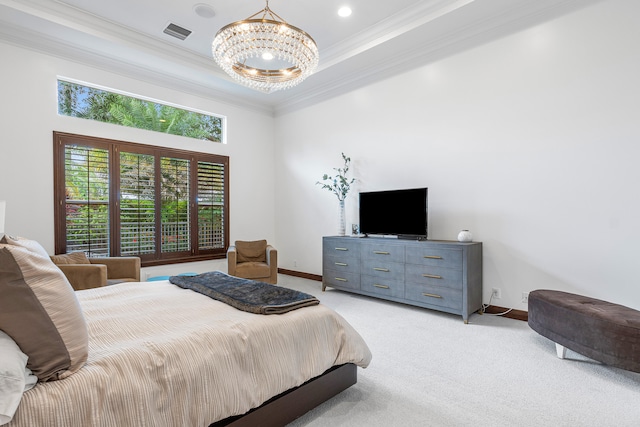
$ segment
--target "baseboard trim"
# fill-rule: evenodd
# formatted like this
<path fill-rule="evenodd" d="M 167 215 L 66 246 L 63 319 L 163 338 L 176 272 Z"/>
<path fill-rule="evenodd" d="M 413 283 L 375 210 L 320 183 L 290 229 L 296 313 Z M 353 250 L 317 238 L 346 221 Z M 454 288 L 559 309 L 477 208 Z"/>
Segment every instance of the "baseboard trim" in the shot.
<path fill-rule="evenodd" d="M 323 276 L 314 274 L 302 272 L 280 268 L 278 268 L 278 273 L 291 276 L 298 277 L 311 280 L 318 281 L 322 282 L 322 277 Z"/>
<path fill-rule="evenodd" d="M 490 314 L 499 314 L 508 311 L 508 312 L 501 316 L 504 317 L 522 321 L 528 321 L 528 313 L 527 311 L 511 309 L 509 312 L 509 308 L 502 307 L 496 306 L 490 306 L 485 308 L 485 313 Z"/>
<path fill-rule="evenodd" d="M 485 312 L 488 314 L 499 314 L 507 311 L 509 312 L 505 314 L 501 316 L 504 317 L 522 321 L 528 321 L 528 312 L 523 310 L 519 310 L 513 309 L 509 310 L 509 308 L 502 307 L 496 306 L 490 306 L 485 308 Z M 322 282 L 322 276 L 314 274 L 302 272 L 297 271 L 288 269 L 278 268 L 278 273 L 291 276 Z"/>

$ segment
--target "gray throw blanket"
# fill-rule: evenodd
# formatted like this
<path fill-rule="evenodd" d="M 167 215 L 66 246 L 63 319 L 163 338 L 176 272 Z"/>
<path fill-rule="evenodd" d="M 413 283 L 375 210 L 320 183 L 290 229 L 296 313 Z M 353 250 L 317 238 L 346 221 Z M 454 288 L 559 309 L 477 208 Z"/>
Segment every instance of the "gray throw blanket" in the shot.
<path fill-rule="evenodd" d="M 234 277 L 218 271 L 213 271 L 194 276 L 170 276 L 169 281 L 177 286 L 195 291 L 244 311 L 256 314 L 280 314 L 303 307 L 319 304 L 319 300 L 313 296 L 302 292 L 257 281 Z"/>

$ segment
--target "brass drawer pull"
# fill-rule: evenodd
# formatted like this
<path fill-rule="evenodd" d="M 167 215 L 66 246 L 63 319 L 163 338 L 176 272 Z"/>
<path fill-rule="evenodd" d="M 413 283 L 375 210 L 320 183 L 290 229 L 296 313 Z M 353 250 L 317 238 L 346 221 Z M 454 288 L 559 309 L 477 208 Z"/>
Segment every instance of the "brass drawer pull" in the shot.
<path fill-rule="evenodd" d="M 385 289 L 389 289 L 389 286 L 385 285 L 375 284 L 373 286 L 378 288 Z"/>
<path fill-rule="evenodd" d="M 390 253 L 385 251 L 373 251 L 374 254 L 386 255 L 390 255 Z"/>
<path fill-rule="evenodd" d="M 436 275 L 426 274 L 422 274 L 422 276 L 427 278 L 442 279 L 442 276 Z"/>
<path fill-rule="evenodd" d="M 429 259 L 442 259 L 442 257 L 440 256 L 425 256 L 422 258 Z"/>
<path fill-rule="evenodd" d="M 347 282 L 349 280 L 342 278 L 336 277 L 335 280 L 343 282 Z"/>
<path fill-rule="evenodd" d="M 348 251 L 348 248 L 344 248 L 336 247 L 335 250 L 342 251 Z"/>
<path fill-rule="evenodd" d="M 388 272 L 389 272 L 389 269 L 385 268 L 380 268 L 377 267 L 373 268 L 375 271 Z"/>
<path fill-rule="evenodd" d="M 435 298 L 442 298 L 442 296 L 436 294 L 424 293 L 423 292 L 423 296 Z"/>
<path fill-rule="evenodd" d="M 339 262 L 335 262 L 335 265 L 342 266 L 348 266 L 348 264 L 346 263 Z"/>

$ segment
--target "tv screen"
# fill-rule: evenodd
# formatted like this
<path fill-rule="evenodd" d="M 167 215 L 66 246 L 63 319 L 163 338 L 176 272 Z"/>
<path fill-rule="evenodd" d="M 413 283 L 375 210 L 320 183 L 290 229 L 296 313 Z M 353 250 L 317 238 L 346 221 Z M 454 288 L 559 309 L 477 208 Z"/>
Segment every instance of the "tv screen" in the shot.
<path fill-rule="evenodd" d="M 394 235 L 409 238 L 427 237 L 428 188 L 423 188 L 383 191 L 361 192 L 359 196 L 359 211 L 360 233 L 368 235 Z"/>

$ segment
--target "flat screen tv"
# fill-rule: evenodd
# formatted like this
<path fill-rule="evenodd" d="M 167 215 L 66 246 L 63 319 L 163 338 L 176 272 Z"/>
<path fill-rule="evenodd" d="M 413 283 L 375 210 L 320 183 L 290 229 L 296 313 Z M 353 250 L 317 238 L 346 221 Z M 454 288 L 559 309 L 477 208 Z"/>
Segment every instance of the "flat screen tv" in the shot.
<path fill-rule="evenodd" d="M 389 235 L 401 238 L 422 240 L 427 238 L 428 188 L 415 188 L 384 191 L 360 192 L 359 197 L 359 217 L 360 233 L 367 235 Z"/>

